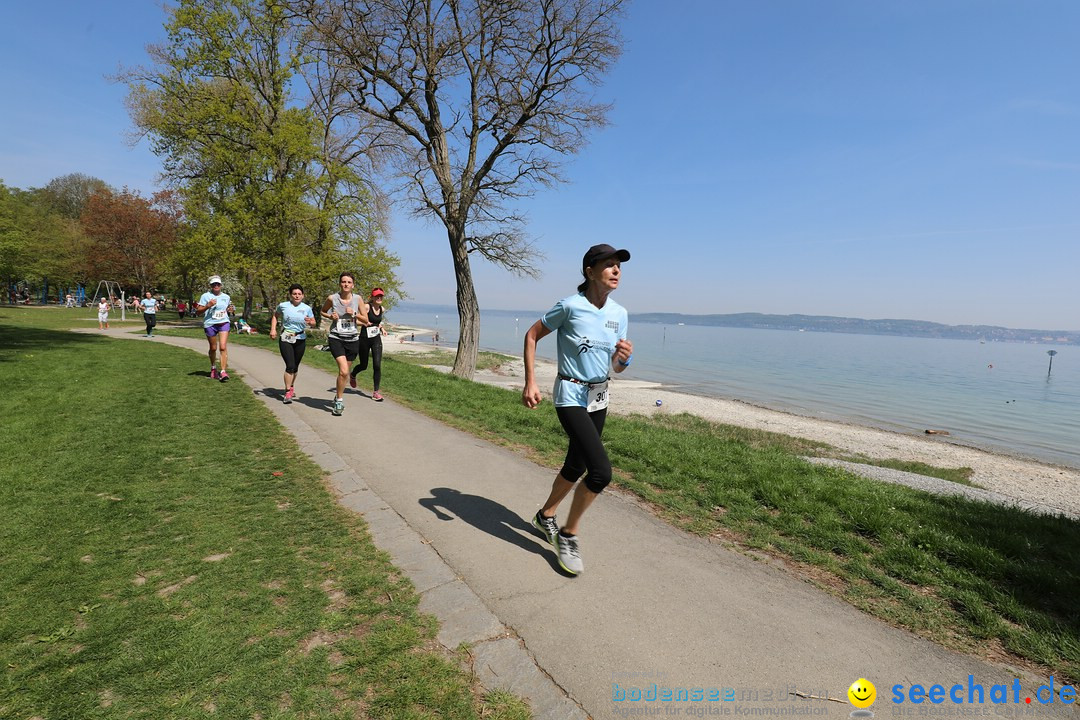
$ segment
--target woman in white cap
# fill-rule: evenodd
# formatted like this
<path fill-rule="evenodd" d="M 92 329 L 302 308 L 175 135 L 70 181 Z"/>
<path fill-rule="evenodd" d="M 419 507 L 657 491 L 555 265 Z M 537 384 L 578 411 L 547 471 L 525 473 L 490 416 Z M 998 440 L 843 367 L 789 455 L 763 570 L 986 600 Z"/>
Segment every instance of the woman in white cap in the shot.
<path fill-rule="evenodd" d="M 611 465 L 601 439 L 608 403 L 608 382 L 611 369 L 620 374 L 631 364 L 632 344 L 627 338 L 627 311 L 608 296 L 618 287 L 621 276 L 621 263 L 630 260 L 630 253 L 605 244 L 592 246 L 582 258 L 583 281 L 578 287 L 578 292 L 560 301 L 527 331 L 524 343 L 525 386 L 522 395 L 523 404 L 530 409 L 536 408 L 542 399 L 534 371 L 537 341 L 557 331 L 558 374 L 553 391 L 557 416 L 569 438 L 569 448 L 563 465 L 555 479 L 547 500 L 531 521 L 557 549 L 560 567 L 574 576 L 584 571 L 577 534 L 583 514 L 611 479 Z M 556 509 L 583 475 L 585 479 L 575 490 L 566 524 L 560 529 L 555 519 Z"/>
<path fill-rule="evenodd" d="M 230 329 L 229 314 L 235 312 L 230 296 L 224 292 L 221 276 L 215 275 L 209 278 L 210 291 L 203 293 L 196 306 L 196 313 L 204 313 L 203 329 L 209 344 L 208 354 L 211 366 L 210 378 L 226 382 L 229 378 L 227 371 L 227 342 Z M 220 370 L 214 363 L 220 358 Z"/>

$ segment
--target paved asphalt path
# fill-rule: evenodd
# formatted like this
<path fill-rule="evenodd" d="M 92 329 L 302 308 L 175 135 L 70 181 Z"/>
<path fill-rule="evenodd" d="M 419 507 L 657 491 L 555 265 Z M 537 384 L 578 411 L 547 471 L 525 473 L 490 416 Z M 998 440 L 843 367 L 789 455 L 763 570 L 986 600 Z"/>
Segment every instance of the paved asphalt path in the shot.
<path fill-rule="evenodd" d="M 846 716 L 856 709 L 847 703 L 847 689 L 857 678 L 867 677 L 877 687 L 876 715 L 945 717 L 970 714 L 1080 717 L 1075 705 L 1037 703 L 1034 692 L 1050 680 L 957 654 L 870 617 L 766 561 L 755 559 L 662 523 L 624 493 L 606 491 L 588 512 L 581 536 L 585 572 L 575 579 L 560 572 L 553 550 L 528 523 L 549 490 L 554 473 L 509 451 L 448 427 L 394 403 L 392 379 L 382 388 L 389 400 L 376 404 L 365 394 L 347 389 L 345 415 L 332 417 L 333 375 L 302 364 L 294 404 L 281 405 L 282 360 L 270 351 L 230 345 L 230 375 L 253 389 L 328 472 L 343 504 L 365 515 L 376 541 L 416 583 L 424 608 L 441 619 L 440 640 L 450 648 L 469 642 L 477 675 L 487 687 L 505 687 L 531 700 L 537 718 L 610 718 L 636 715 L 796 714 Z M 962 685 L 962 704 L 893 703 L 893 687 Z M 649 694 L 655 684 L 657 691 L 702 688 L 701 701 L 634 701 L 635 689 Z M 177 345 L 206 353 L 203 340 L 160 336 L 152 340 Z M 986 705 L 969 704 L 969 674 L 984 688 Z M 1008 705 L 990 704 L 994 684 L 1008 685 Z M 1018 706 L 1012 702 L 1016 677 L 1021 678 Z M 843 700 L 801 699 L 794 692 Z M 370 382 L 370 373 L 360 375 L 361 388 Z M 547 401 L 536 412 L 554 412 Z M 713 688 L 721 699 L 709 700 Z"/>

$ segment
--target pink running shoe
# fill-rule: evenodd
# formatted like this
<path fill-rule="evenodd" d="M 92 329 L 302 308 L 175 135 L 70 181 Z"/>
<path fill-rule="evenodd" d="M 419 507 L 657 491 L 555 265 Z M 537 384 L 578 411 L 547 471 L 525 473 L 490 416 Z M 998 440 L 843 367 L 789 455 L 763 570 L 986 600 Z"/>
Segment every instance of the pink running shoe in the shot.
<path fill-rule="evenodd" d="M 212 367 L 210 375 L 211 380 L 217 380 L 219 379 L 219 375 L 218 371 L 216 367 Z"/>
<path fill-rule="evenodd" d="M 229 380 L 229 376 L 227 372 L 223 371 L 222 370 L 219 374 L 218 379 L 223 383 Z"/>
<path fill-rule="evenodd" d="M 378 402 L 382 402 L 384 398 L 383 397 L 380 392 L 376 391 L 375 391 L 372 396 L 373 400 L 377 401 Z"/>
<path fill-rule="evenodd" d="M 293 388 L 288 388 L 285 394 L 283 399 L 283 403 L 288 404 L 292 403 L 295 393 Z"/>

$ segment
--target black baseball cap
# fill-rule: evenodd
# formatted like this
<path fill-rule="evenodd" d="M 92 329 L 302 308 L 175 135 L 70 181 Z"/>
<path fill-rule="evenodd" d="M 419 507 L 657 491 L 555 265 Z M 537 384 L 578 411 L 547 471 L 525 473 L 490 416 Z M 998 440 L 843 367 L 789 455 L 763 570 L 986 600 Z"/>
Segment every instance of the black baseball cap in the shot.
<path fill-rule="evenodd" d="M 607 244 L 599 244 L 591 247 L 585 254 L 583 258 L 582 270 L 593 265 L 602 260 L 615 256 L 622 262 L 628 261 L 631 256 L 628 250 L 622 249 L 617 249 Z"/>

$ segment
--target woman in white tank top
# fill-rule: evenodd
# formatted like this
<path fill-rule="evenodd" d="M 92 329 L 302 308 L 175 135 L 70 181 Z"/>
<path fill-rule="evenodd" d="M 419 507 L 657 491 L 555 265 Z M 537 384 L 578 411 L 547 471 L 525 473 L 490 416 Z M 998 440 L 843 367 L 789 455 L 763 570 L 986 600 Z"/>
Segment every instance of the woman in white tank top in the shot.
<path fill-rule="evenodd" d="M 321 309 L 322 316 L 332 321 L 328 342 L 338 367 L 338 374 L 336 382 L 336 394 L 331 412 L 336 416 L 342 415 L 344 408 L 343 395 L 345 386 L 349 379 L 350 364 L 355 360 L 359 352 L 359 336 L 360 328 L 368 324 L 368 305 L 353 293 L 355 280 L 351 272 L 344 272 L 339 276 L 340 291 L 327 297 Z"/>

